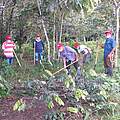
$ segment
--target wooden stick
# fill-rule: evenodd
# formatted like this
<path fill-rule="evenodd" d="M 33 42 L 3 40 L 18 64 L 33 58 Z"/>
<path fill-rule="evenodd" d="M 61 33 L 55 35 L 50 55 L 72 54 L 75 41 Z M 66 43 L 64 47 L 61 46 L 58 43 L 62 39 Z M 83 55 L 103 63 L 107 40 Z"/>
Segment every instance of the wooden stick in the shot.
<path fill-rule="evenodd" d="M 99 41 L 97 41 L 97 45 L 96 43 L 97 48 L 95 60 L 94 67 L 94 71 L 95 69 L 98 61 L 99 51 L 100 53 L 99 47 L 100 49 L 99 45 Z"/>
<path fill-rule="evenodd" d="M 53 76 L 60 72 L 70 66 L 79 61 L 77 60 L 75 61 L 70 64 L 66 66 L 66 68 L 62 68 L 54 73 L 53 72 Z"/>
<path fill-rule="evenodd" d="M 35 64 L 35 41 L 34 43 L 34 66 Z"/>
<path fill-rule="evenodd" d="M 18 58 L 14 50 L 13 51 L 13 52 L 15 56 L 20 67 L 22 67 Z"/>

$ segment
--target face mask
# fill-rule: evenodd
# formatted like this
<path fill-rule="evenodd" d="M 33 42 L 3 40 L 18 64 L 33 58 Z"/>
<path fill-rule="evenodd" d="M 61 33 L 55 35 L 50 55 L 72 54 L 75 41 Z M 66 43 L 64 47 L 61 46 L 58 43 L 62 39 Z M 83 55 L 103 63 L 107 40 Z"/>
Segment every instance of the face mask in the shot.
<path fill-rule="evenodd" d="M 106 38 L 110 38 L 112 35 L 110 34 L 106 34 Z"/>
<path fill-rule="evenodd" d="M 112 35 L 107 35 L 106 38 L 110 38 L 111 36 Z"/>
<path fill-rule="evenodd" d="M 39 36 L 38 38 L 37 36 L 36 41 L 40 41 L 41 40 Z"/>
<path fill-rule="evenodd" d="M 11 40 L 6 40 L 7 42 L 11 42 Z"/>
<path fill-rule="evenodd" d="M 65 49 L 62 47 L 60 49 L 59 47 L 59 52 L 61 52 Z"/>

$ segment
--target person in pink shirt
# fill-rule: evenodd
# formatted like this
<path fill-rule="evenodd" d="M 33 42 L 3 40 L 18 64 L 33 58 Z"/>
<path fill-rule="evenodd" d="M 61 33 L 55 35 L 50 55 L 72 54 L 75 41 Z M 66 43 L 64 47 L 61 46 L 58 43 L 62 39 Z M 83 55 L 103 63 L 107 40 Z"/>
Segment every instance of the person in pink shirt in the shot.
<path fill-rule="evenodd" d="M 3 42 L 2 47 L 3 52 L 5 57 L 6 57 L 7 61 L 8 64 L 12 64 L 13 63 L 14 53 L 13 55 L 13 50 L 16 49 L 16 45 L 15 44 L 12 40 L 12 37 L 9 35 L 8 34 L 5 38 L 5 40 L 7 41 Z"/>

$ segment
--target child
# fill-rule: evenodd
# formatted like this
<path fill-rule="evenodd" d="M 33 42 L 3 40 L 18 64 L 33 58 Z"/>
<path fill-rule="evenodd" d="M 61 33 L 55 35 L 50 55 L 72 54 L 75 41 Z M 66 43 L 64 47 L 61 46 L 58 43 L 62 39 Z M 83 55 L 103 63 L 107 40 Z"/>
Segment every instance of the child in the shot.
<path fill-rule="evenodd" d="M 35 56 L 35 63 L 37 64 L 40 57 L 40 64 L 42 64 L 42 58 L 44 47 L 43 40 L 42 42 L 41 38 L 39 34 L 38 33 L 34 42 Z"/>
<path fill-rule="evenodd" d="M 9 35 L 8 34 L 5 38 L 6 41 L 2 44 L 2 48 L 4 52 L 5 58 L 6 56 L 7 62 L 8 64 L 12 64 L 13 62 L 13 56 L 14 58 L 13 50 L 16 49 L 16 45 L 15 44 L 12 40 L 12 37 Z"/>

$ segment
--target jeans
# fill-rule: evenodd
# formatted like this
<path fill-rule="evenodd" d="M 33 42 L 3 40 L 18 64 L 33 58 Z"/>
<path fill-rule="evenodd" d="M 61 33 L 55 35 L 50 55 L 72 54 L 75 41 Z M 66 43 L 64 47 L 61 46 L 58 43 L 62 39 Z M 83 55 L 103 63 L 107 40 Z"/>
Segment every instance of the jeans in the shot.
<path fill-rule="evenodd" d="M 35 55 L 35 59 L 37 63 L 40 57 L 40 62 L 42 59 L 42 52 L 36 52 Z"/>
<path fill-rule="evenodd" d="M 12 64 L 13 64 L 13 57 L 9 57 L 11 58 L 6 58 L 7 62 L 9 65 Z"/>

